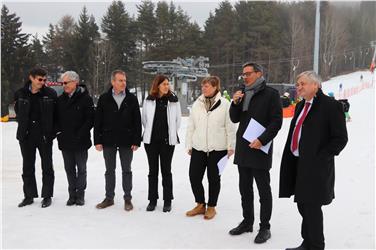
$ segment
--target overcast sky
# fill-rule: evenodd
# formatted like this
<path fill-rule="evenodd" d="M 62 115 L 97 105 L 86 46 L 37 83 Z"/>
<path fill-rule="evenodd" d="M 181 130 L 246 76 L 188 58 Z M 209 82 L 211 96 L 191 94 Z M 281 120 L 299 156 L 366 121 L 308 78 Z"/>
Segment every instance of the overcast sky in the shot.
<path fill-rule="evenodd" d="M 16 0 L 10 1 L 2 1 L 9 9 L 10 13 L 14 13 L 21 18 L 22 24 L 22 32 L 32 34 L 38 33 L 38 37 L 41 38 L 48 30 L 49 23 L 56 24 L 61 17 L 68 14 L 74 17 L 77 22 L 80 13 L 84 5 L 86 6 L 90 15 L 93 14 L 98 25 L 100 26 L 101 20 L 111 2 L 112 1 L 66 1 L 62 2 L 42 1 L 20 1 Z M 213 13 L 219 2 L 214 0 L 202 2 L 202 1 L 195 0 L 193 1 L 173 1 L 176 6 L 181 6 L 184 11 L 191 17 L 191 21 L 197 22 L 203 30 L 205 22 L 211 10 Z M 140 4 L 141 1 L 124 1 L 127 12 L 132 16 L 137 14 L 137 10 L 136 5 Z"/>

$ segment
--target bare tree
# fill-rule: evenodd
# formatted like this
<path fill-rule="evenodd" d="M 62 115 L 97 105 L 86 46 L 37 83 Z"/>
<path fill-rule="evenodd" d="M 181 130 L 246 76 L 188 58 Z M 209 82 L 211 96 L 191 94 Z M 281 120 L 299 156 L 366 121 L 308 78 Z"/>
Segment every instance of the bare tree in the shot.
<path fill-rule="evenodd" d="M 323 24 L 321 28 L 321 58 L 321 75 L 324 79 L 328 78 L 332 74 L 331 70 L 333 66 L 335 56 L 340 53 L 343 49 L 344 45 L 346 41 L 346 34 L 345 29 L 342 18 L 338 11 L 337 11 L 329 5 L 325 12 L 324 20 Z"/>
<path fill-rule="evenodd" d="M 304 32 L 304 29 L 302 21 L 298 13 L 294 11 L 293 11 L 290 22 L 291 31 L 290 29 L 291 37 L 291 42 L 290 53 L 291 57 L 290 78 L 290 82 L 294 82 L 297 68 L 298 67 L 300 62 L 299 57 L 302 51 L 298 51 L 299 46 L 299 42 L 300 43 L 302 39 L 301 38 Z"/>

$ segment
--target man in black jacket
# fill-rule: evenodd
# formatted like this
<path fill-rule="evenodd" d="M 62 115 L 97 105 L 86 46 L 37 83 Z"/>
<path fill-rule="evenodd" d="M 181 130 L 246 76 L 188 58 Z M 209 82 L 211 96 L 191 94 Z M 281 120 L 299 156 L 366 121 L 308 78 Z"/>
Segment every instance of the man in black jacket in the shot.
<path fill-rule="evenodd" d="M 303 240 L 302 244 L 294 250 L 317 249 L 324 249 L 325 245 L 323 231 L 323 214 L 321 209 L 322 205 L 329 205 L 334 197 L 334 156 L 339 154 L 348 141 L 345 118 L 343 111 L 342 104 L 334 99 L 323 94 L 321 87 L 321 79 L 314 71 L 307 71 L 300 74 L 297 78 L 296 86 L 298 95 L 304 99 L 296 105 L 295 114 L 291 122 L 288 136 L 282 158 L 280 172 L 280 188 L 279 197 L 290 197 L 294 194 L 294 200 L 303 219 L 301 229 L 301 233 Z"/>
<path fill-rule="evenodd" d="M 114 200 L 116 157 L 117 150 L 119 152 L 122 169 L 122 180 L 124 195 L 124 208 L 127 212 L 133 209 L 133 205 L 131 201 L 132 179 L 131 163 L 133 156 L 133 152 L 137 150 L 141 142 L 141 118 L 139 104 L 137 99 L 134 95 L 130 93 L 126 87 L 126 72 L 119 70 L 115 70 L 111 75 L 111 81 L 112 87 L 105 93 L 101 95 L 98 101 L 94 126 L 94 143 L 97 150 L 102 151 L 105 161 L 106 170 L 105 174 L 106 190 L 106 196 L 104 200 L 96 206 L 99 210 L 105 208 L 114 204 Z"/>
<path fill-rule="evenodd" d="M 89 95 L 85 85 L 79 85 L 79 75 L 73 71 L 66 71 L 61 77 L 64 87 L 64 93 L 59 97 L 57 102 L 58 124 L 58 136 L 57 136 L 59 148 L 62 152 L 65 170 L 67 175 L 68 183 L 69 198 L 66 205 L 71 206 L 75 204 L 81 206 L 85 204 L 84 196 L 87 182 L 86 165 L 88 157 L 88 150 L 92 145 L 90 137 L 91 137 L 90 131 L 93 126 L 94 120 L 94 107 L 92 99 Z"/>
<path fill-rule="evenodd" d="M 245 83 L 244 90 L 236 92 L 233 97 L 233 101 L 230 108 L 230 117 L 233 123 L 239 122 L 239 126 L 237 130 L 235 156 L 234 163 L 238 165 L 239 177 L 239 187 L 241 196 L 243 213 L 243 221 L 229 232 L 232 235 L 238 235 L 247 232 L 252 232 L 254 220 L 253 187 L 253 180 L 255 179 L 260 197 L 260 229 L 254 241 L 256 243 L 264 243 L 271 237 L 269 220 L 270 221 L 272 210 L 272 196 L 270 184 L 270 175 L 269 171 L 272 165 L 273 144 L 272 143 L 267 154 L 259 149 L 271 142 L 281 128 L 282 122 L 282 109 L 278 91 L 267 86 L 263 75 L 263 71 L 260 65 L 253 63 L 247 63 L 243 65 L 243 72 L 242 76 Z M 265 130 L 258 138 L 250 142 L 242 137 L 251 119 L 253 119 L 263 126 Z"/>
<path fill-rule="evenodd" d="M 44 69 L 38 68 L 33 68 L 29 73 L 27 82 L 24 87 L 15 92 L 15 110 L 17 117 L 18 125 L 17 134 L 23 159 L 23 169 L 22 173 L 23 183 L 24 199 L 17 207 L 21 207 L 32 204 L 34 198 L 38 196 L 37 186 L 35 176 L 35 169 L 36 149 L 38 149 L 41 158 L 42 174 L 42 180 L 43 184 L 42 189 L 42 207 L 44 208 L 51 205 L 51 197 L 53 196 L 54 174 L 52 159 L 52 142 L 55 136 L 55 108 L 57 96 L 54 90 L 45 86 L 47 73 Z"/>

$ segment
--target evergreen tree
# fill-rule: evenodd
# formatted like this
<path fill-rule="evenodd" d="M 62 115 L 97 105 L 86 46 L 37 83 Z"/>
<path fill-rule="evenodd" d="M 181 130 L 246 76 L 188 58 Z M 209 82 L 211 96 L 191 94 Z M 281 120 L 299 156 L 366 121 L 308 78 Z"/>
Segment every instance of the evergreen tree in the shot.
<path fill-rule="evenodd" d="M 211 68 L 210 69 L 210 74 L 217 75 L 222 79 L 223 84 L 226 89 L 228 88 L 227 84 L 233 82 L 236 78 L 235 74 L 237 73 L 233 67 L 234 61 L 234 54 L 236 49 L 234 45 L 237 39 L 237 35 L 235 33 L 235 12 L 231 3 L 227 1 L 224 1 L 219 4 L 219 7 L 215 9 L 214 15 L 211 14 L 208 19 L 205 26 L 204 40 L 206 44 L 206 50 L 210 59 Z"/>
<path fill-rule="evenodd" d="M 98 31 L 98 27 L 93 16 L 88 14 L 85 5 L 79 17 L 78 23 L 75 27 L 72 44 L 73 43 L 74 70 L 79 74 L 80 78 L 80 82 L 85 84 L 91 89 L 93 89 L 93 78 L 95 74 L 93 72 L 93 62 L 96 58 L 95 57 L 95 42 L 97 42 L 100 36 Z"/>
<path fill-rule="evenodd" d="M 8 8 L 2 4 L 1 17 L 1 72 L 1 116 L 8 115 L 8 105 L 11 103 L 13 94 L 15 90 L 23 85 L 23 77 L 30 66 L 31 60 L 27 43 L 30 36 L 21 32 L 22 23 L 15 13 L 10 14 Z"/>
<path fill-rule="evenodd" d="M 72 16 L 64 15 L 55 26 L 50 23 L 48 32 L 43 38 L 43 44 L 47 56 L 46 61 L 47 68 L 49 73 L 49 77 L 54 81 L 60 80 L 59 79 L 60 74 L 66 70 L 75 70 L 75 58 L 74 41 L 73 43 L 75 27 L 76 27 L 75 21 Z"/>
<path fill-rule="evenodd" d="M 38 34 L 35 34 L 32 38 L 30 47 L 30 51 L 33 63 L 33 64 L 41 66 L 45 66 L 46 59 L 46 55 L 44 51 L 43 46 L 41 42 L 38 37 Z"/>
<path fill-rule="evenodd" d="M 49 29 L 46 35 L 44 37 L 43 35 L 42 43 L 46 54 L 46 58 L 44 64 L 45 64 L 48 71 L 49 76 L 53 81 L 57 81 L 59 79 L 57 79 L 59 74 L 62 70 L 62 62 L 63 60 L 60 46 L 58 46 L 58 42 L 56 38 L 56 35 L 55 26 L 51 24 L 49 24 Z"/>
<path fill-rule="evenodd" d="M 151 48 L 155 46 L 157 38 L 156 19 L 154 11 L 155 6 L 154 3 L 149 0 L 148 1 L 144 1 L 139 5 L 137 5 L 138 13 L 137 24 L 138 32 L 138 39 L 141 43 L 140 50 L 145 52 L 146 56 L 151 49 Z M 146 60 L 148 58 L 143 58 Z"/>
<path fill-rule="evenodd" d="M 113 1 L 109 7 L 106 14 L 103 18 L 101 27 L 107 38 L 111 44 L 114 50 L 114 57 L 111 61 L 111 65 L 115 70 L 115 68 L 122 69 L 126 71 L 130 71 L 131 61 L 135 54 L 136 50 L 135 41 L 136 39 L 134 31 L 134 25 L 133 21 L 125 9 L 123 2 L 119 1 Z"/>
<path fill-rule="evenodd" d="M 157 3 L 156 13 L 157 23 L 157 34 L 159 42 L 158 45 L 160 46 L 166 44 L 169 38 L 168 30 L 169 22 L 169 7 L 167 3 L 163 1 Z"/>
<path fill-rule="evenodd" d="M 74 38 L 76 25 L 75 21 L 73 17 L 69 15 L 65 15 L 60 19 L 58 23 L 55 27 L 56 34 L 55 38 L 57 52 L 59 53 L 58 57 L 61 61 L 61 65 L 63 66 L 63 71 L 68 70 L 75 69 L 75 63 Z"/>

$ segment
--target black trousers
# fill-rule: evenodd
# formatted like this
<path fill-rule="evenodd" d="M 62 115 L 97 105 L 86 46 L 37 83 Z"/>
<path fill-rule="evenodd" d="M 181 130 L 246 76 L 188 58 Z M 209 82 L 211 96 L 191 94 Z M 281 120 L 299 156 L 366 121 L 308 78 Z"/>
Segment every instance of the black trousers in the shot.
<path fill-rule="evenodd" d="M 149 185 L 148 194 L 148 200 L 156 200 L 159 198 L 158 191 L 158 183 L 159 161 L 160 163 L 162 178 L 163 196 L 163 200 L 171 201 L 173 198 L 173 183 L 172 178 L 171 167 L 172 159 L 175 147 L 164 143 L 153 143 L 149 144 L 144 144 L 147 155 L 149 166 L 149 170 L 148 181 Z"/>
<path fill-rule="evenodd" d="M 302 217 L 301 234 L 303 241 L 302 245 L 303 245 L 310 250 L 317 250 L 325 248 L 324 236 L 323 231 L 323 215 L 321 205 L 317 204 L 297 203 L 298 210 Z"/>
<path fill-rule="evenodd" d="M 129 200 L 133 197 L 131 196 L 132 184 L 132 177 L 131 164 L 133 157 L 133 152 L 130 147 L 115 147 L 103 146 L 103 154 L 105 161 L 106 170 L 105 175 L 105 180 L 106 198 L 113 199 L 115 195 L 115 191 L 116 177 L 115 173 L 116 165 L 116 157 L 117 151 L 119 151 L 120 159 L 122 170 L 122 185 L 124 193 L 124 200 Z"/>
<path fill-rule="evenodd" d="M 68 190 L 70 198 L 84 198 L 86 186 L 87 186 L 87 165 L 86 165 L 88 157 L 88 150 L 62 150 L 62 153 L 64 161 L 64 165 L 68 181 Z"/>
<path fill-rule="evenodd" d="M 33 130 L 26 140 L 19 142 L 22 156 L 23 158 L 23 168 L 22 172 L 23 186 L 24 198 L 31 198 L 38 197 L 38 193 L 35 175 L 35 170 L 36 150 L 37 148 L 41 159 L 42 175 L 42 197 L 44 198 L 53 197 L 54 175 L 52 156 L 52 141 L 47 141 L 43 140 L 40 133 L 34 133 Z"/>
<path fill-rule="evenodd" d="M 217 163 L 227 154 L 227 150 L 219 151 L 212 151 L 208 153 L 207 152 L 199 151 L 192 149 L 191 159 L 190 163 L 189 172 L 190 181 L 192 190 L 195 197 L 195 201 L 198 203 L 205 203 L 205 193 L 204 188 L 202 184 L 203 177 L 206 169 L 207 169 L 207 175 L 209 187 L 209 195 L 208 206 L 215 207 L 217 204 L 218 197 L 220 192 L 220 177 L 218 168 Z"/>
<path fill-rule="evenodd" d="M 270 229 L 270 220 L 272 212 L 272 196 L 270 184 L 270 175 L 269 170 L 261 169 L 255 169 L 247 167 L 238 166 L 239 176 L 239 186 L 241 197 L 241 201 L 243 212 L 243 217 L 249 224 L 253 225 L 254 221 L 254 202 L 253 183 L 253 179 L 255 179 L 257 185 L 258 191 L 260 198 L 260 229 Z"/>

